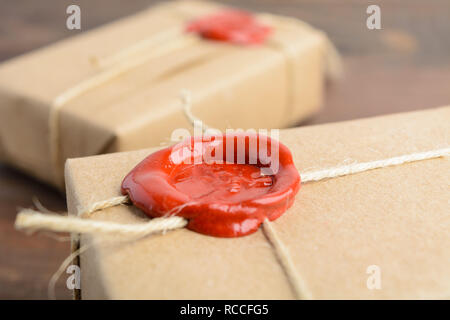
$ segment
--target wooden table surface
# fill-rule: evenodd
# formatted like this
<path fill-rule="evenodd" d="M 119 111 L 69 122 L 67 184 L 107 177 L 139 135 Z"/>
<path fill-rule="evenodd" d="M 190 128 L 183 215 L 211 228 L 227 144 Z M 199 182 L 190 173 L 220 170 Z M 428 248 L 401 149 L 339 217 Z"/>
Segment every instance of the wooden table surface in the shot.
<path fill-rule="evenodd" d="M 234 0 L 227 3 L 247 9 L 289 15 L 300 18 L 325 31 L 336 45 L 343 56 L 345 74 L 342 80 L 328 85 L 326 101 L 322 112 L 305 123 L 312 124 L 351 119 L 382 114 L 435 107 L 450 104 L 450 0 L 375 1 L 381 8 L 382 30 L 368 30 L 366 26 L 366 9 L 370 2 L 358 0 L 312 0 L 298 1 L 276 0 Z M 51 210 L 65 211 L 65 197 L 52 189 L 10 168 L 0 165 L 0 299 L 47 299 L 47 282 L 69 252 L 69 243 L 57 241 L 43 234 L 28 236 L 14 230 L 13 224 L 18 207 L 32 207 L 32 197 L 36 197 Z M 135 0 L 131 1 L 109 0 L 39 0 L 0 0 L 0 61 L 4 60 L 135 12 L 147 7 L 154 1 Z M 82 31 L 70 31 L 65 28 L 66 9 L 69 4 L 78 4 L 81 8 Z M 57 285 L 56 295 L 60 299 L 68 299 L 72 296 L 65 284 L 68 275 L 64 274 Z"/>

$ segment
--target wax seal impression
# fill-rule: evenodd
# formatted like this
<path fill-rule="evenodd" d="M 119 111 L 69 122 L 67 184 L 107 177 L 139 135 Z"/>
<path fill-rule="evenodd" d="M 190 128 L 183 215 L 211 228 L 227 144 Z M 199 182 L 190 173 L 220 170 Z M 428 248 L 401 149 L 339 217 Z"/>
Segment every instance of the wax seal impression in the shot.
<path fill-rule="evenodd" d="M 279 217 L 291 206 L 300 187 L 300 176 L 294 165 L 291 153 L 288 148 L 279 142 L 264 135 L 241 133 L 223 135 L 195 137 L 186 140 L 171 147 L 160 150 L 148 156 L 131 171 L 122 182 L 122 193 L 129 196 L 134 205 L 142 210 L 150 217 L 157 217 L 177 215 L 188 219 L 187 228 L 203 234 L 220 237 L 233 237 L 242 236 L 255 232 L 265 219 L 273 220 Z"/>
<path fill-rule="evenodd" d="M 239 10 L 225 10 L 213 14 L 202 17 L 192 21 L 187 25 L 186 30 L 188 32 L 194 32 L 207 39 L 244 45 L 259 44 L 265 43 L 264 42 L 271 31 L 270 27 L 261 23 L 251 14 L 247 12 Z"/>

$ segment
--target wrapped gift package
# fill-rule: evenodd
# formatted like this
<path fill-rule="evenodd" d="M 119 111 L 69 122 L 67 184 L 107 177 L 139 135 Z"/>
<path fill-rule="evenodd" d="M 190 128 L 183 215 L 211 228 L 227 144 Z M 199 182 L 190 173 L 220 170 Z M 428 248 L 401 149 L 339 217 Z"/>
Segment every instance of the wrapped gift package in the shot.
<path fill-rule="evenodd" d="M 205 39 L 195 34 L 186 32 L 186 26 L 190 21 L 224 10 L 222 6 L 202 1 L 177 1 L 158 5 L 129 17 L 2 63 L 0 67 L 0 159 L 46 182 L 62 187 L 64 160 L 69 158 L 154 147 L 169 142 L 171 133 L 175 128 L 188 127 L 178 96 L 181 89 L 192 91 L 193 113 L 215 128 L 277 128 L 291 126 L 319 110 L 323 96 L 323 85 L 325 74 L 338 68 L 329 41 L 323 33 L 298 20 L 265 14 L 255 14 L 255 18 L 273 30 L 265 43 L 258 45 L 239 45 Z"/>
<path fill-rule="evenodd" d="M 449 199 L 450 163 L 448 156 L 396 165 L 303 184 L 291 208 L 271 224 L 284 246 L 291 256 L 295 271 L 302 280 L 309 297 L 316 299 L 356 298 L 361 299 L 450 298 L 450 231 Z M 80 256 L 81 274 L 81 298 L 88 299 L 294 299 L 291 285 L 263 228 L 248 236 L 233 238 L 219 238 L 200 234 L 184 228 L 131 241 L 110 235 L 89 234 L 81 236 L 79 246 L 89 246 Z M 300 173 L 335 167 L 350 163 L 368 162 L 449 147 L 450 141 L 450 107 L 315 126 L 281 130 L 280 139 L 292 152 L 295 164 Z M 95 202 L 119 196 L 121 183 L 125 175 L 153 149 L 67 160 L 65 171 L 69 214 L 76 215 Z M 133 224 L 138 224 L 148 219 L 136 207 L 123 205 L 95 212 L 88 219 Z M 371 285 L 372 270 L 377 270 L 379 278 L 376 286 Z"/>

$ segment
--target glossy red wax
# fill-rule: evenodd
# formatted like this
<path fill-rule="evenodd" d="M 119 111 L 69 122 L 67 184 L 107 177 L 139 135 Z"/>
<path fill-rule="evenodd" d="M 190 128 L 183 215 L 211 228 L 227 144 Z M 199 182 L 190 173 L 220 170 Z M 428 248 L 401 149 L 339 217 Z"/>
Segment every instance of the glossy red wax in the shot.
<path fill-rule="evenodd" d="M 151 154 L 135 167 L 125 178 L 122 183 L 122 194 L 128 194 L 134 205 L 151 217 L 157 217 L 175 215 L 188 219 L 188 229 L 207 235 L 222 237 L 234 237 L 246 235 L 256 231 L 265 219 L 275 220 L 291 206 L 300 187 L 300 176 L 293 163 L 292 155 L 286 146 L 265 136 L 241 133 L 211 137 L 198 137 L 189 139 L 179 144 Z M 270 167 L 271 148 L 273 143 L 278 149 L 278 171 L 272 175 L 263 175 L 260 169 Z M 239 138 L 243 141 L 245 157 L 238 161 L 237 151 Z M 267 144 L 267 154 L 259 152 L 259 144 L 262 141 Z M 232 154 L 226 152 L 227 141 L 233 145 Z M 222 163 L 213 162 L 205 155 L 216 156 Z M 257 159 L 251 157 L 255 155 L 251 147 L 252 143 L 257 146 Z M 215 151 L 223 150 L 222 156 Z"/>
<path fill-rule="evenodd" d="M 226 10 L 197 19 L 188 24 L 186 30 L 189 32 L 196 32 L 204 38 L 214 40 L 246 45 L 253 44 L 259 44 L 263 43 L 271 31 L 271 28 L 263 24 L 255 19 L 254 16 L 247 12 L 238 10 Z"/>
<path fill-rule="evenodd" d="M 261 196 L 267 193 L 273 184 L 273 179 L 269 176 L 261 176 L 260 170 L 255 166 L 244 164 L 217 164 L 213 165 L 205 164 L 192 164 L 185 166 L 178 166 L 170 176 L 173 184 L 177 190 L 189 196 L 193 199 L 202 199 L 202 201 L 214 201 L 241 202 Z"/>

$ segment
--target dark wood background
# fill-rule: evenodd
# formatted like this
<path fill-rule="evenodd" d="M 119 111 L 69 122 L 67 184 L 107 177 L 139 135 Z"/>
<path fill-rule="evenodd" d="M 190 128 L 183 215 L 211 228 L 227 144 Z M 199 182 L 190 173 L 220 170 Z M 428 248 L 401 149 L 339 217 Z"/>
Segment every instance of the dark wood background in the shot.
<path fill-rule="evenodd" d="M 320 114 L 305 123 L 312 124 L 351 119 L 368 116 L 433 107 L 450 104 L 450 0 L 363 1 L 359 0 L 301 0 L 297 1 L 277 0 L 234 0 L 226 3 L 246 9 L 289 15 L 300 18 L 327 32 L 343 56 L 345 75 L 340 82 L 329 84 L 324 109 Z M 65 197 L 52 189 L 10 168 L 0 165 L 0 299 L 47 299 L 47 282 L 69 252 L 69 243 L 60 242 L 43 235 L 28 236 L 14 230 L 13 224 L 18 207 L 32 207 L 32 197 L 36 197 L 51 210 L 65 211 Z M 119 17 L 133 13 L 147 7 L 154 1 L 134 0 L 127 1 L 113 0 L 39 0 L 0 0 L 0 61 L 90 29 Z M 81 8 L 82 31 L 70 31 L 65 28 L 66 9 L 69 4 L 78 4 Z M 373 2 L 381 7 L 382 30 L 368 30 L 366 26 L 366 7 Z M 58 284 L 56 293 L 59 299 L 71 299 L 71 292 L 64 286 L 68 275 L 63 275 Z"/>

